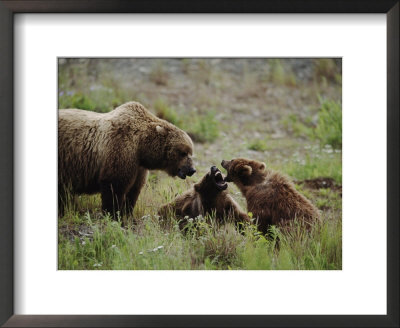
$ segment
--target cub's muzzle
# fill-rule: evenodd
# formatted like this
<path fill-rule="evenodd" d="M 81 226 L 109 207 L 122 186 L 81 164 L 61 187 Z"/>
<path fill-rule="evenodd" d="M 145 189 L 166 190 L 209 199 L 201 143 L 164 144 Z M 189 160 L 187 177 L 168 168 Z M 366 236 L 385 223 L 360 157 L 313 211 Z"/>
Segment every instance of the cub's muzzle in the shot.
<path fill-rule="evenodd" d="M 213 177 L 214 182 L 216 186 L 219 190 L 224 190 L 228 188 L 227 184 L 224 180 L 224 178 L 221 172 L 216 166 L 213 166 L 210 168 L 211 174 Z"/>
<path fill-rule="evenodd" d="M 227 174 L 224 179 L 225 182 L 232 182 L 232 180 L 229 176 L 228 167 L 229 161 L 223 160 L 222 159 L 221 165 L 226 171 L 227 169 Z"/>

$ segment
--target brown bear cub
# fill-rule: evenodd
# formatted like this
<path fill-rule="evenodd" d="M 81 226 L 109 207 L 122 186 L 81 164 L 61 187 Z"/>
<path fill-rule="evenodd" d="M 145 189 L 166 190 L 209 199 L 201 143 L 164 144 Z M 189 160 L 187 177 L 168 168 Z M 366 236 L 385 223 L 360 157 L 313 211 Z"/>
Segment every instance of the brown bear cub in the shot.
<path fill-rule="evenodd" d="M 194 218 L 200 215 L 204 216 L 207 214 L 211 214 L 215 213 L 217 221 L 221 223 L 225 220 L 223 219 L 230 217 L 234 218 L 235 222 L 250 222 L 250 220 L 246 213 L 242 211 L 239 206 L 229 194 L 226 190 L 228 186 L 221 172 L 216 166 L 212 166 L 209 171 L 199 182 L 195 184 L 188 190 L 175 198 L 172 202 L 162 206 L 159 212 L 159 216 L 165 216 L 169 214 L 176 215 L 179 219 L 184 219 L 185 217 Z"/>
<path fill-rule="evenodd" d="M 193 151 L 193 144 L 191 138 L 182 130 L 164 120 L 158 118 L 149 111 L 142 105 L 136 102 L 128 102 L 107 113 L 99 113 L 76 109 L 65 109 L 59 110 L 58 128 L 58 176 L 59 198 L 59 213 L 62 214 L 67 194 L 86 194 L 101 193 L 103 211 L 111 213 L 115 216 L 117 211 L 126 212 L 131 212 L 147 179 L 148 170 L 163 170 L 171 176 L 177 176 L 183 179 L 195 173 L 191 156 Z"/>
<path fill-rule="evenodd" d="M 316 207 L 296 190 L 293 184 L 286 177 L 279 173 L 265 168 L 266 164 L 258 161 L 241 158 L 239 158 L 228 161 L 223 160 L 221 164 L 227 171 L 226 181 L 235 183 L 241 191 L 247 202 L 247 210 L 253 213 L 254 218 L 258 220 L 259 230 L 266 234 L 270 225 L 284 225 L 291 222 L 296 218 L 304 221 L 302 222 L 310 223 L 314 220 L 319 219 L 319 213 Z"/>

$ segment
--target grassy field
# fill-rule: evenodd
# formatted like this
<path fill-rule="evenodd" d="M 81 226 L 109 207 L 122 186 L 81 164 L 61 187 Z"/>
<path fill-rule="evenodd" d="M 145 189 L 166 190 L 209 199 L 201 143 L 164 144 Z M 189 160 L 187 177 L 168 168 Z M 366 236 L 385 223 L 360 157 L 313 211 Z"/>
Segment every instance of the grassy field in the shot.
<path fill-rule="evenodd" d="M 100 197 L 83 195 L 72 197 L 68 209 L 63 217 L 58 218 L 58 269 L 82 269 L 86 270 L 105 269 L 208 269 L 337 270 L 342 268 L 342 161 L 341 61 L 329 59 L 59 59 L 59 108 L 78 108 L 102 112 L 106 112 L 127 101 L 139 101 L 154 113 L 187 131 L 195 142 L 194 161 L 198 172 L 192 177 L 182 180 L 169 177 L 163 172 L 153 171 L 140 195 L 132 217 L 124 218 L 124 226 L 101 213 Z M 219 165 L 222 160 L 236 157 L 254 158 L 266 162 L 267 166 L 288 175 L 295 182 L 296 188 L 321 210 L 322 220 L 307 231 L 297 223 L 287 232 L 273 226 L 268 237 L 262 236 L 253 225 L 245 225 L 241 234 L 230 221 L 221 226 L 205 223 L 213 218 L 197 218 L 190 223 L 186 233 L 180 232 L 177 220 L 173 218 L 162 220 L 156 215 L 159 207 L 187 189 L 207 172 L 212 164 L 224 171 Z M 245 210 L 245 201 L 236 187 L 230 183 L 228 190 Z"/>

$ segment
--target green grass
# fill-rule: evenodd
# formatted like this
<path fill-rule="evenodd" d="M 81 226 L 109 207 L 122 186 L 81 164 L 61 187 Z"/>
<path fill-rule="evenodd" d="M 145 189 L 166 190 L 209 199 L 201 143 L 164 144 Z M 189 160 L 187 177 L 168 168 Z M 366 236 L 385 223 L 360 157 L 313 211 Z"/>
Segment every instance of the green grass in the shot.
<path fill-rule="evenodd" d="M 196 113 L 189 113 L 187 112 L 180 114 L 173 108 L 167 104 L 163 99 L 157 99 L 153 106 L 157 116 L 185 130 L 191 137 L 194 142 L 204 143 L 207 142 L 213 142 L 219 135 L 219 123 L 215 117 L 215 112 L 209 111 L 200 114 Z"/>
<path fill-rule="evenodd" d="M 277 227 L 272 228 L 272 239 L 268 239 L 263 236 L 258 236 L 254 238 L 248 238 L 244 246 L 241 250 L 240 258 L 242 264 L 246 269 L 257 270 L 264 270 L 268 269 L 279 270 L 330 270 L 341 269 L 342 263 L 341 221 L 326 219 L 323 223 L 313 226 L 310 232 L 306 231 L 300 224 L 294 224 L 290 232 L 282 232 Z"/>
<path fill-rule="evenodd" d="M 187 124 L 186 130 L 192 138 L 194 142 L 204 143 L 205 142 L 213 142 L 219 135 L 219 124 L 215 117 L 215 113 L 213 111 L 209 111 L 204 114 L 198 115 L 194 115 L 190 118 L 188 117 L 186 121 L 186 126 Z"/>
<path fill-rule="evenodd" d="M 158 117 L 167 121 L 181 128 L 183 124 L 183 121 L 181 116 L 162 99 L 158 99 L 154 102 L 153 106 L 155 113 Z"/>
<path fill-rule="evenodd" d="M 262 152 L 268 149 L 268 147 L 266 141 L 262 139 L 258 139 L 251 141 L 248 145 L 248 149 L 256 151 L 258 151 Z"/>
<path fill-rule="evenodd" d="M 92 110 L 92 111 L 96 109 L 96 105 L 89 97 L 84 95 L 80 93 L 73 94 L 71 93 L 64 95 L 62 92 L 62 94 L 59 98 L 59 107 L 62 108 L 77 108 L 87 110 Z"/>
<path fill-rule="evenodd" d="M 127 93 L 120 90 L 118 91 L 115 89 L 108 88 L 103 85 L 96 89 L 86 91 L 85 94 L 78 92 L 70 91 L 66 93 L 64 91 L 60 91 L 59 97 L 59 101 L 58 108 L 75 108 L 99 112 L 108 112 L 120 105 L 131 100 Z"/>
<path fill-rule="evenodd" d="M 336 149 L 341 149 L 342 145 L 342 108 L 341 104 L 331 100 L 321 100 L 321 105 L 319 110 L 318 119 L 318 124 L 314 132 L 315 138 L 319 141 L 322 146 L 329 145 Z"/>
<path fill-rule="evenodd" d="M 199 218 L 189 223 L 186 233 L 180 232 L 178 221 L 173 217 L 161 219 L 156 215 L 159 207 L 187 189 L 198 178 L 192 178 L 192 181 L 173 179 L 160 172 L 150 173 L 148 182 L 140 195 L 132 217 L 124 220 L 126 228 L 121 228 L 121 223 L 112 220 L 107 216 L 100 215 L 100 199 L 99 195 L 78 197 L 74 206 L 68 206 L 68 211 L 59 221 L 59 240 L 58 247 L 59 269 L 102 270 L 137 270 L 169 269 L 178 270 L 236 269 L 253 270 L 309 270 L 341 269 L 341 197 L 334 191 L 326 189 L 310 190 L 298 185 L 298 190 L 324 210 L 322 222 L 316 222 L 309 231 L 297 224 L 290 231 L 281 231 L 274 226 L 268 239 L 261 235 L 253 224 L 241 225 L 244 232 L 240 233 L 235 225 L 229 222 L 218 226 L 212 216 L 208 220 Z M 229 190 L 234 190 L 231 184 Z"/>
<path fill-rule="evenodd" d="M 95 221 L 87 213 L 82 219 L 80 227 L 84 224 L 93 233 L 89 236 L 76 236 L 72 239 L 60 233 L 58 247 L 59 269 L 72 270 L 76 269 L 85 270 L 157 270 L 218 269 L 281 270 L 310 270 L 341 269 L 341 221 L 328 218 L 308 232 L 296 224 L 291 232 L 283 232 L 275 227 L 271 238 L 267 238 L 257 233 L 253 225 L 247 225 L 243 234 L 239 233 L 234 225 L 230 223 L 220 226 L 212 226 L 204 222 L 191 227 L 184 235 L 179 229 L 177 221 L 164 222 L 150 215 L 138 219 L 134 226 L 129 229 L 122 229 L 119 222 L 112 221 L 108 216 Z M 279 239 L 279 247 L 276 246 Z"/>
<path fill-rule="evenodd" d="M 282 64 L 280 59 L 270 59 L 269 61 L 270 67 L 269 80 L 273 83 L 277 85 L 279 85 L 296 86 L 297 84 L 296 78 L 293 72 L 285 70 L 284 66 Z"/>
<path fill-rule="evenodd" d="M 309 117 L 304 122 L 300 119 L 298 115 L 294 114 L 289 114 L 281 120 L 281 122 L 285 128 L 289 130 L 294 136 L 299 137 L 310 139 L 313 139 L 313 128 L 311 123 L 312 119 L 313 118 Z"/>
<path fill-rule="evenodd" d="M 342 160 L 341 153 L 332 152 L 332 153 L 320 152 L 312 155 L 306 155 L 304 159 L 293 159 L 289 161 L 284 165 L 279 168 L 278 167 L 275 169 L 279 169 L 297 180 L 312 179 L 320 177 L 329 177 L 334 179 L 338 184 L 342 184 Z"/>
<path fill-rule="evenodd" d="M 285 128 L 289 130 L 294 136 L 318 141 L 321 147 L 329 145 L 336 149 L 341 149 L 342 145 L 342 107 L 340 103 L 330 100 L 319 98 L 320 102 L 320 106 L 318 109 L 318 120 L 316 124 L 314 124 L 311 116 L 309 116 L 305 119 L 302 120 L 298 115 L 290 114 L 283 118 L 281 122 Z"/>

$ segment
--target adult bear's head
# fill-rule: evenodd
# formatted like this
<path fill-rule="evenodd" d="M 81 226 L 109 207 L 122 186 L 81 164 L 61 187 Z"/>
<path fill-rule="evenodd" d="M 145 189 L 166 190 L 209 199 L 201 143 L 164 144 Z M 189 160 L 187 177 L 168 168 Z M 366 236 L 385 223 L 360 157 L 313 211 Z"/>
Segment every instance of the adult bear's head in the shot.
<path fill-rule="evenodd" d="M 184 180 L 187 176 L 191 176 L 197 171 L 195 170 L 191 156 L 193 155 L 193 142 L 187 133 L 168 122 L 161 120 L 160 121 L 152 124 L 152 130 L 149 135 L 143 152 L 146 153 L 144 166 L 150 169 L 160 169 L 166 171 L 171 176 L 177 176 Z"/>

